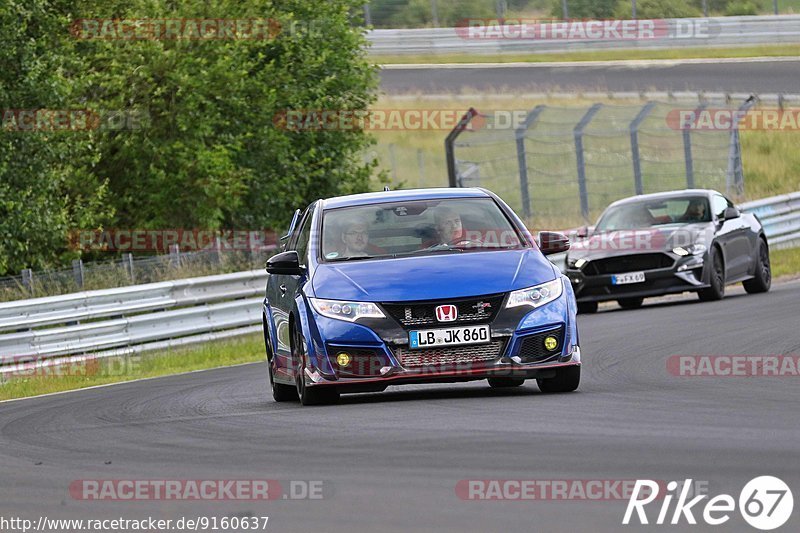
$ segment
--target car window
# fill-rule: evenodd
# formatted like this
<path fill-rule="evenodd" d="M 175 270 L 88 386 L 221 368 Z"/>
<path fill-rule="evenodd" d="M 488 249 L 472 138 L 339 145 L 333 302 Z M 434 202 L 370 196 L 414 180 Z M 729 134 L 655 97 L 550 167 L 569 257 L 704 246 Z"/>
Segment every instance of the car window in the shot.
<path fill-rule="evenodd" d="M 608 208 L 596 226 L 595 231 L 612 231 L 647 228 L 660 225 L 693 223 L 698 222 L 707 222 L 711 220 L 708 198 L 703 197 L 679 197 L 655 200 L 650 199 L 634 202 L 628 202 Z"/>
<path fill-rule="evenodd" d="M 310 238 L 311 228 L 311 223 L 313 216 L 313 210 L 310 206 L 306 211 L 300 223 L 295 237 L 293 238 L 294 242 L 290 242 L 289 247 L 290 250 L 296 250 L 300 259 L 300 263 L 304 264 L 306 260 Z"/>
<path fill-rule="evenodd" d="M 492 198 L 459 198 L 455 199 L 419 200 L 376 204 L 326 210 L 323 214 L 321 258 L 326 261 L 335 261 L 404 255 L 421 255 L 451 251 L 480 251 L 522 248 L 524 242 L 517 230 Z"/>
<path fill-rule="evenodd" d="M 717 218 L 722 218 L 724 214 L 726 208 L 729 207 L 729 203 L 726 198 L 720 195 L 713 195 L 712 200 L 712 210 L 714 214 Z"/>

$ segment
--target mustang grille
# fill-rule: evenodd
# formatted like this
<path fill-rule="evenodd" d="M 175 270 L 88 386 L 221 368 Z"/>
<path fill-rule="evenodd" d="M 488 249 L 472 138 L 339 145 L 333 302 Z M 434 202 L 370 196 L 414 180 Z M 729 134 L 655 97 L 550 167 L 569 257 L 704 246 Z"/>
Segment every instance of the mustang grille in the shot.
<path fill-rule="evenodd" d="M 643 271 L 670 267 L 674 264 L 674 260 L 669 256 L 663 253 L 648 253 L 646 254 L 638 254 L 605 258 L 590 261 L 584 270 L 586 274 L 593 275 L 614 274 L 638 271 Z"/>
<path fill-rule="evenodd" d="M 479 297 L 474 297 L 467 299 L 453 299 L 430 302 L 386 303 L 382 304 L 392 317 L 405 327 L 412 327 L 442 325 L 448 326 L 489 322 L 496 316 L 502 305 L 504 294 Z M 458 316 L 456 321 L 441 323 L 436 319 L 435 310 L 437 306 L 451 304 L 456 306 L 458 310 Z"/>
<path fill-rule="evenodd" d="M 394 349 L 394 353 L 401 365 L 406 368 L 416 368 L 430 366 L 465 364 L 492 361 L 500 356 L 505 343 L 504 341 L 493 341 L 487 344 L 423 349 L 411 349 L 404 347 L 398 347 Z"/>

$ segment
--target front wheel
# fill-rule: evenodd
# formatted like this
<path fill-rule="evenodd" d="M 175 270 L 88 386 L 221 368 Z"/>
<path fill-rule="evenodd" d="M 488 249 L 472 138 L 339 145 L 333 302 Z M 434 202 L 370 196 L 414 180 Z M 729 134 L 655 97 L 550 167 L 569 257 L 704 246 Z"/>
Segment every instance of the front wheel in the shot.
<path fill-rule="evenodd" d="M 598 302 L 577 302 L 577 309 L 579 314 L 592 314 L 597 312 L 599 306 Z"/>
<path fill-rule="evenodd" d="M 557 369 L 555 377 L 545 379 L 537 378 L 537 384 L 540 390 L 544 393 L 560 393 L 571 392 L 577 389 L 580 383 L 581 367 L 576 365 Z"/>
<path fill-rule="evenodd" d="M 268 367 L 269 379 L 272 389 L 272 393 L 274 401 L 279 402 L 295 402 L 298 400 L 298 396 L 296 388 L 289 385 L 280 384 L 275 382 L 272 369 L 272 364 L 268 361 Z"/>
<path fill-rule="evenodd" d="M 771 286 L 771 268 L 768 248 L 765 242 L 760 239 L 758 241 L 758 262 L 756 266 L 755 274 L 753 279 L 743 282 L 744 289 L 751 294 L 768 292 Z"/>
<path fill-rule="evenodd" d="M 711 269 L 710 278 L 710 287 L 699 291 L 698 295 L 701 301 L 717 301 L 724 298 L 725 288 L 725 268 L 721 253 L 718 248 L 714 247 L 709 255 L 711 263 L 708 267 Z"/>
<path fill-rule="evenodd" d="M 299 363 L 296 374 L 296 395 L 303 406 L 320 405 L 337 402 L 339 398 L 339 392 L 335 387 L 331 386 L 307 387 L 305 381 L 306 357 L 304 340 L 299 332 L 296 331 L 292 337 L 292 352 Z"/>

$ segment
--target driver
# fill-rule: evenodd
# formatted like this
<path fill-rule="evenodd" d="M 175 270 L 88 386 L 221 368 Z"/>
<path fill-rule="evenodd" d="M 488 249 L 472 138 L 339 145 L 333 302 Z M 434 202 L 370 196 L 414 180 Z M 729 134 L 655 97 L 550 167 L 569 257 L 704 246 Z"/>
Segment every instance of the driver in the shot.
<path fill-rule="evenodd" d="M 689 205 L 687 207 L 685 212 L 681 218 L 682 221 L 687 222 L 700 222 L 705 221 L 706 215 L 706 202 L 700 199 L 695 199 L 690 201 Z"/>
<path fill-rule="evenodd" d="M 463 231 L 462 222 L 459 214 L 450 207 L 443 206 L 436 209 L 434 213 L 434 222 L 440 244 L 452 244 L 463 240 Z"/>
<path fill-rule="evenodd" d="M 367 220 L 362 217 L 356 217 L 346 222 L 342 230 L 341 239 L 345 247 L 343 254 L 344 257 L 365 257 L 369 255 L 367 250 L 369 243 L 369 226 Z"/>

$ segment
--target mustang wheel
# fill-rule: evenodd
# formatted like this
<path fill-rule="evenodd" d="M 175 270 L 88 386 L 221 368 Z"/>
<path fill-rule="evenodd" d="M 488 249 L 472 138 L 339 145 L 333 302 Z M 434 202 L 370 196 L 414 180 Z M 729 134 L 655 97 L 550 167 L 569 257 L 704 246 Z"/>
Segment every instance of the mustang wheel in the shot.
<path fill-rule="evenodd" d="M 742 282 L 747 293 L 761 293 L 769 291 L 771 284 L 771 268 L 768 249 L 764 242 L 758 238 L 758 262 L 756 268 L 755 274 L 753 279 Z"/>
<path fill-rule="evenodd" d="M 522 386 L 525 380 L 521 378 L 488 378 L 488 383 L 491 388 L 507 388 Z"/>
<path fill-rule="evenodd" d="M 710 266 L 711 270 L 710 279 L 710 288 L 699 290 L 698 295 L 701 301 L 716 301 L 724 298 L 725 288 L 725 277 L 724 264 L 720 253 L 717 247 L 713 247 L 710 256 Z"/>
<path fill-rule="evenodd" d="M 544 393 L 555 393 L 572 392 L 578 388 L 580 382 L 581 366 L 570 366 L 558 369 L 555 377 L 545 379 L 537 378 L 537 384 L 540 390 Z"/>

